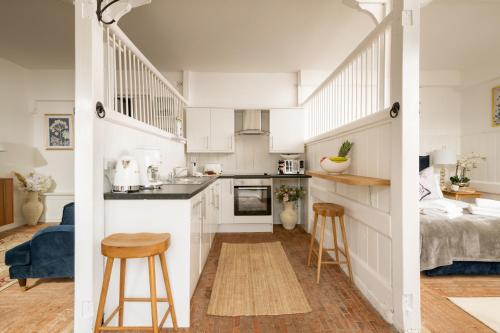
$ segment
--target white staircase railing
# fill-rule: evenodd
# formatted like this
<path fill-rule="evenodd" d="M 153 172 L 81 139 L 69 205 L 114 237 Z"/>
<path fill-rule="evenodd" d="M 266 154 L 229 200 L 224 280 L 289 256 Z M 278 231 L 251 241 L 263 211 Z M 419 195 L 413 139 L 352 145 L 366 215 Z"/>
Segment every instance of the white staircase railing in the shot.
<path fill-rule="evenodd" d="M 367 116 L 386 109 L 389 103 L 390 81 L 390 46 L 391 26 L 394 20 L 394 16 L 391 12 L 356 48 L 346 59 L 301 105 L 305 108 L 306 126 L 306 139 L 310 139 Z"/>
<path fill-rule="evenodd" d="M 151 63 L 142 53 L 118 27 L 114 25 L 104 29 L 105 56 L 105 77 L 106 81 L 105 90 L 105 105 L 106 109 L 136 120 L 177 137 L 182 136 L 177 127 L 177 121 L 184 122 L 184 108 L 188 103 L 183 97 Z"/>

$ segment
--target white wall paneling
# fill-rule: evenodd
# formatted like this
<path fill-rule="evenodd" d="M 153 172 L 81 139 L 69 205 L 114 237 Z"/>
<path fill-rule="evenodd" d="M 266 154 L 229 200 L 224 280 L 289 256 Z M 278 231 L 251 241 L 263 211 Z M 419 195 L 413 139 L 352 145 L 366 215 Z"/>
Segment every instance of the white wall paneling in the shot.
<path fill-rule="evenodd" d="M 383 316 L 387 320 L 391 323 L 393 310 L 392 295 L 392 243 L 390 205 L 390 189 L 386 187 L 367 187 L 351 186 L 313 178 L 309 180 L 309 201 L 308 210 L 311 212 L 313 202 L 333 202 L 345 206 L 347 230 L 353 264 L 353 270 L 356 285 Z M 306 154 L 310 169 L 320 169 L 319 163 L 321 156 L 330 156 L 336 153 L 342 142 L 347 139 L 355 143 L 352 152 L 352 163 L 348 173 L 371 177 L 390 178 L 391 172 L 390 158 L 391 154 L 391 122 L 386 112 L 367 117 L 371 122 L 361 120 L 350 125 L 350 129 L 333 133 L 329 137 L 309 143 L 306 148 Z M 311 232 L 313 215 L 309 213 L 307 231 Z M 327 234 L 326 239 L 331 242 L 331 226 L 327 226 Z"/>
<path fill-rule="evenodd" d="M 63 211 L 64 206 L 69 203 L 74 202 L 74 193 L 66 193 L 60 192 L 58 193 L 45 193 L 41 195 L 41 200 L 44 205 L 44 210 L 40 219 L 40 222 L 61 222 Z"/>

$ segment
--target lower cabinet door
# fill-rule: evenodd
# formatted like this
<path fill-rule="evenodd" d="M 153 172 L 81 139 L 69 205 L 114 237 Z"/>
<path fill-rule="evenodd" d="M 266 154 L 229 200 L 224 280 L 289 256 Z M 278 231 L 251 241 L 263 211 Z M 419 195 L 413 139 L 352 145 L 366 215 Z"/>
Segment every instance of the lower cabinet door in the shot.
<path fill-rule="evenodd" d="M 220 196 L 220 223 L 223 224 L 234 223 L 234 192 L 233 179 L 221 179 Z"/>
<path fill-rule="evenodd" d="M 191 250 L 190 257 L 190 295 L 192 296 L 194 292 L 200 275 L 201 261 L 201 201 L 197 200 L 192 203 L 191 212 L 191 225 L 190 246 Z"/>

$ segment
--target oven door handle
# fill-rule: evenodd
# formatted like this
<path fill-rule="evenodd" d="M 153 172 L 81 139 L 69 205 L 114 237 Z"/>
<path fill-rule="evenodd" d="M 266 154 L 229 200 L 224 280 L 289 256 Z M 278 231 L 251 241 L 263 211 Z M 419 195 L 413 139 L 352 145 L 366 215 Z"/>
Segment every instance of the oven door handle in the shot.
<path fill-rule="evenodd" d="M 266 186 L 267 187 L 244 187 L 236 186 L 237 189 L 242 190 L 267 190 L 270 188 Z"/>

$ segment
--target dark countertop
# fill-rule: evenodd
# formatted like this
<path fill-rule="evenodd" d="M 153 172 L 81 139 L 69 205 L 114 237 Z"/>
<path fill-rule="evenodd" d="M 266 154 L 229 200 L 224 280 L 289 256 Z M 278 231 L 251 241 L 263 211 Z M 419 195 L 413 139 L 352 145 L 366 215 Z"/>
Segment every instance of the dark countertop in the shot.
<path fill-rule="evenodd" d="M 204 183 L 194 185 L 178 184 L 174 185 L 170 184 L 163 185 L 161 189 L 153 190 L 142 190 L 138 192 L 126 193 L 108 192 L 104 194 L 104 199 L 107 200 L 186 200 L 192 198 L 218 179 L 226 179 L 230 178 L 239 179 L 274 178 L 282 179 L 287 178 L 311 178 L 311 176 L 305 175 L 289 175 L 269 174 L 265 175 L 261 174 L 251 175 L 238 175 L 224 174 L 217 177 L 211 176 L 203 177 L 207 179 Z"/>
<path fill-rule="evenodd" d="M 224 178 L 243 179 L 248 179 L 269 178 L 282 178 L 280 179 L 287 178 L 311 178 L 311 176 L 303 174 L 288 174 L 284 175 L 278 174 L 246 174 L 242 175 L 232 174 L 223 174 L 219 176 L 219 178 L 224 179 Z"/>

